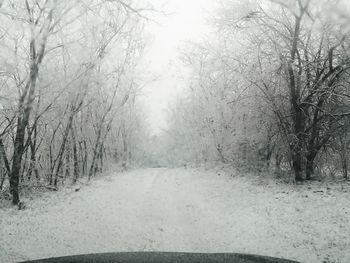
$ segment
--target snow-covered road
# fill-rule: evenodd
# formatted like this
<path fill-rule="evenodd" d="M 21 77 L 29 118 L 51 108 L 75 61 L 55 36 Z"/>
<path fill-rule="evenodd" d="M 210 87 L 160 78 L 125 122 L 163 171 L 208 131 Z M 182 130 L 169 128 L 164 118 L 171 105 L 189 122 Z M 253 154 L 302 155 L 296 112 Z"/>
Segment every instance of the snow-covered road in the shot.
<path fill-rule="evenodd" d="M 39 200 L 28 203 L 27 209 L 20 211 L 12 209 L 0 210 L 0 262 L 12 262 L 21 260 L 86 253 L 128 251 L 172 251 L 195 252 L 238 252 L 260 254 L 297 260 L 304 262 L 350 262 L 350 211 L 349 206 L 350 194 L 347 190 L 334 194 L 323 192 L 304 191 L 302 187 L 287 185 L 261 184 L 243 177 L 230 177 L 218 172 L 188 169 L 146 169 L 99 178 L 89 185 L 76 192 L 72 189 L 46 194 Z"/>

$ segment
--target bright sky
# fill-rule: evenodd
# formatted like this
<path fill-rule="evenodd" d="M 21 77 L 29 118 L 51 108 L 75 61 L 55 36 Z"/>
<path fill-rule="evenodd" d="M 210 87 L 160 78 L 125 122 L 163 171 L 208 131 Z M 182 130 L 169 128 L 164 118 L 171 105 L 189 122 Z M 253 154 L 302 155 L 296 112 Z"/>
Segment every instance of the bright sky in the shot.
<path fill-rule="evenodd" d="M 148 119 L 152 129 L 152 132 L 156 133 L 166 126 L 166 113 L 169 103 L 184 89 L 185 83 L 179 79 L 179 77 L 174 66 L 179 55 L 179 49 L 185 42 L 199 40 L 209 32 L 210 28 L 209 24 L 207 20 L 208 14 L 213 8 L 214 0 L 152 0 L 152 4 L 156 8 L 162 8 L 165 12 L 170 14 L 157 19 L 160 25 L 153 23 L 147 29 L 152 36 L 153 41 L 146 51 L 145 60 L 145 64 L 151 78 L 155 76 L 159 77 L 158 81 L 152 83 L 148 85 L 145 91 L 145 96 Z"/>

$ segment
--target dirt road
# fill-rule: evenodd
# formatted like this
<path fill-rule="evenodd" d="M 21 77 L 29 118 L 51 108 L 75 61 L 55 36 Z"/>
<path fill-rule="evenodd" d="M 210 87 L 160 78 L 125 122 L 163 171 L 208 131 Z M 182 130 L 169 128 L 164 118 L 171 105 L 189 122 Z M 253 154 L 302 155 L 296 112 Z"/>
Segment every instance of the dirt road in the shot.
<path fill-rule="evenodd" d="M 310 194 L 306 197 L 302 188 L 288 185 L 260 185 L 243 177 L 231 177 L 221 173 L 198 170 L 174 169 L 146 169 L 100 178 L 77 192 L 71 189 L 45 195 L 39 200 L 28 202 L 27 209 L 20 211 L 13 209 L 0 210 L 0 262 L 12 262 L 22 260 L 87 253 L 127 251 L 171 251 L 194 252 L 235 252 L 250 253 L 292 259 L 304 262 L 350 262 L 350 228 L 348 223 L 350 219 L 349 206 L 343 207 L 350 199 L 350 192 L 343 192 L 333 195 Z M 318 210 L 316 215 L 311 208 Z"/>

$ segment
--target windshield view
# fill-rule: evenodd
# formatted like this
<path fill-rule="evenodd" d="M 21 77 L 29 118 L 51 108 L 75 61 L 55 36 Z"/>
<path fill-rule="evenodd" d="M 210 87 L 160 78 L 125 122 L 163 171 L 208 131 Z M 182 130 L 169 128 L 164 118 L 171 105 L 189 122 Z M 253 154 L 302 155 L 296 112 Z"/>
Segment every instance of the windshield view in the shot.
<path fill-rule="evenodd" d="M 219 262 L 254 263 L 259 262 L 350 263 L 350 101 L 350 0 L 0 0 L 0 263 L 23 262 Z"/>

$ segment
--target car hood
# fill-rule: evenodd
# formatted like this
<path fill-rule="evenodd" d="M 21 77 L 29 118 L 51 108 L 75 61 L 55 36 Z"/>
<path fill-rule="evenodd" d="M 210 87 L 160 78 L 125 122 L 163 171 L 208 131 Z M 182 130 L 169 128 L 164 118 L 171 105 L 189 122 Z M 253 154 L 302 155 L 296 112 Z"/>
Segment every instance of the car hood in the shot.
<path fill-rule="evenodd" d="M 118 253 L 110 253 L 90 254 L 69 256 L 53 258 L 34 260 L 25 262 L 51 263 L 127 263 L 198 263 L 206 262 L 210 263 L 298 263 L 298 262 L 289 260 L 269 257 L 264 256 L 244 254 L 228 253 L 192 253 L 170 252 L 120 252 Z"/>

